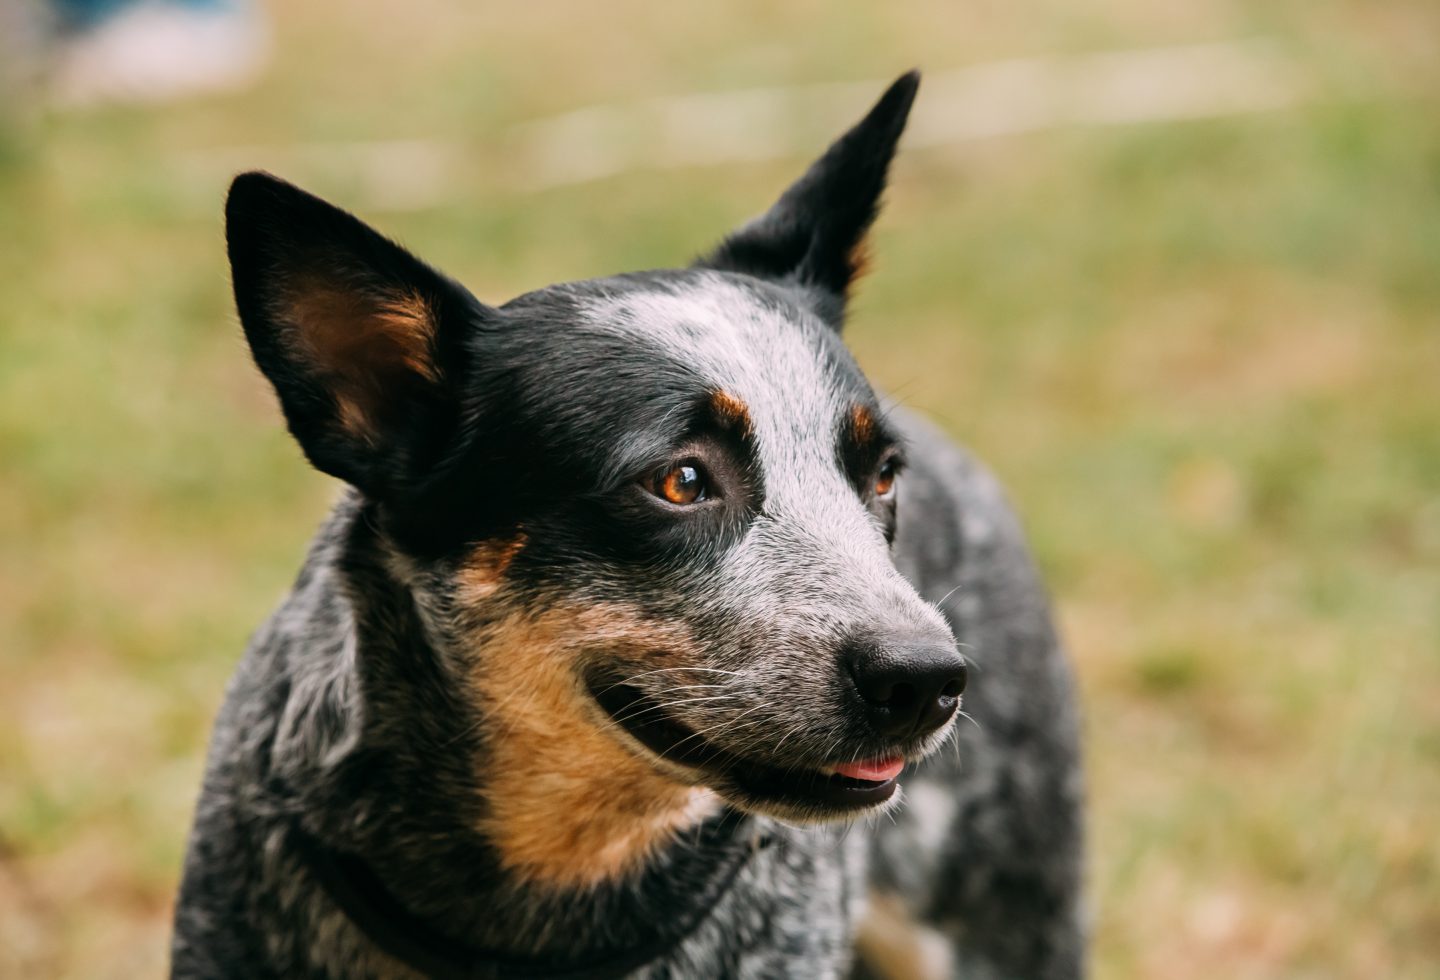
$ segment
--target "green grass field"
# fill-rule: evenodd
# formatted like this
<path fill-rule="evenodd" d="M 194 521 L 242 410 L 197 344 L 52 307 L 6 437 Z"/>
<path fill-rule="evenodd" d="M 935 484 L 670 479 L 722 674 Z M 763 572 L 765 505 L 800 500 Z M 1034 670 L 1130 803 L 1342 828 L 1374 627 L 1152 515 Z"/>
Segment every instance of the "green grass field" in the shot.
<path fill-rule="evenodd" d="M 243 95 L 167 107 L 69 113 L 10 130 L 0 179 L 0 976 L 135 977 L 163 970 L 172 896 L 211 719 L 248 633 L 284 591 L 336 487 L 304 466 L 247 355 L 229 304 L 219 213 L 229 171 L 266 165 L 356 209 L 493 301 L 551 281 L 681 262 L 769 200 L 806 161 L 804 156 L 626 172 L 594 182 L 537 189 L 511 154 L 517 124 L 581 106 L 689 93 L 889 78 L 914 64 L 939 72 L 989 60 L 1264 37 L 1307 82 L 1304 100 L 1277 111 L 1131 125 L 1071 126 L 910 151 L 901 158 L 849 336 L 864 366 L 903 401 L 933 413 L 999 471 L 1023 513 L 1058 603 L 1084 691 L 1097 977 L 1440 977 L 1440 9 L 1430 0 L 1365 0 L 821 5 L 481 4 L 328 1 L 274 6 L 277 58 L 261 85 Z M 444 150 L 423 166 L 357 167 L 344 143 L 411 139 Z"/>

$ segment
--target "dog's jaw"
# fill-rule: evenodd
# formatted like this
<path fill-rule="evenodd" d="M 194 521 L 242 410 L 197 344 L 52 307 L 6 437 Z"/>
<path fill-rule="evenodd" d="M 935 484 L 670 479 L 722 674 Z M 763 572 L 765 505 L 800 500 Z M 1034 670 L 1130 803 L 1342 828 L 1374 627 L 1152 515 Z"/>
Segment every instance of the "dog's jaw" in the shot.
<path fill-rule="evenodd" d="M 574 673 L 569 639 L 580 633 L 593 642 L 654 642 L 654 625 L 642 625 L 622 607 L 559 608 L 541 616 L 513 615 L 491 625 L 473 641 L 484 660 L 468 678 L 486 718 L 482 755 L 477 761 L 477 780 L 486 802 L 482 831 L 493 844 L 503 869 L 525 883 L 555 889 L 584 889 L 632 875 L 681 831 L 697 826 L 720 810 L 719 798 L 711 791 L 665 774 L 627 749 L 598 724 Z"/>
<path fill-rule="evenodd" d="M 879 748 L 869 763 L 845 762 L 808 765 L 734 755 L 670 716 L 667 711 L 631 687 L 594 676 L 585 684 L 594 702 L 597 726 L 657 770 L 680 780 L 709 786 L 730 804 L 743 811 L 796 824 L 841 823 L 890 810 L 901 800 L 900 774 L 907 762 L 917 762 L 931 755 L 953 734 L 954 718 L 922 739 L 910 752 Z"/>

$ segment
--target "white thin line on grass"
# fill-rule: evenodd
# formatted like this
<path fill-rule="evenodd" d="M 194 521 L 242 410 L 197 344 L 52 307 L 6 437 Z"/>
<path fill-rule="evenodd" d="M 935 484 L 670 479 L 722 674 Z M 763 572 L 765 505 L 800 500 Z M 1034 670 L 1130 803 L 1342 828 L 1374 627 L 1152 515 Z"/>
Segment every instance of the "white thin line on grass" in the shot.
<path fill-rule="evenodd" d="M 1313 95 L 1311 80 L 1272 44 L 1262 40 L 1236 40 L 1078 55 L 1009 59 L 927 74 L 904 142 L 911 148 L 940 147 L 1071 126 L 1108 126 L 1247 114 L 1294 107 Z M 496 182 L 529 192 L 584 183 L 626 173 L 805 156 L 856 120 L 890 80 L 866 81 L 689 94 L 591 106 L 518 124 L 506 134 L 500 152 L 507 162 Z M 348 187 L 351 205 L 371 211 L 403 211 L 443 205 L 465 185 L 467 145 L 460 141 L 421 138 L 225 147 L 183 153 L 176 164 L 185 190 L 206 196 L 230 173 L 260 166 L 297 180 Z"/>
<path fill-rule="evenodd" d="M 1310 87 L 1296 67 L 1267 42 L 1251 39 L 1060 57 L 1012 59 L 926 74 L 905 140 L 912 147 L 941 146 L 1074 125 L 1111 125 L 1243 114 L 1292 107 L 1307 98 Z M 588 107 L 519 125 L 513 134 L 523 185 L 533 190 L 579 183 L 631 171 L 780 158 L 814 149 L 815 139 L 849 124 L 882 91 L 888 79 L 876 81 L 679 96 Z"/>

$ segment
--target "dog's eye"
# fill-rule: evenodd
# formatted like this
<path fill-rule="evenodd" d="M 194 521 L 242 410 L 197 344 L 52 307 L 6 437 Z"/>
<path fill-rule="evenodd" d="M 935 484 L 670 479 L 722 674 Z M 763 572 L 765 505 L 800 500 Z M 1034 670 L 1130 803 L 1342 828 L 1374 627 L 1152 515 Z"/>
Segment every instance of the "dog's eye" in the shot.
<path fill-rule="evenodd" d="M 672 504 L 683 506 L 706 500 L 708 487 L 704 470 L 697 464 L 690 461 L 676 465 L 658 475 L 650 489 L 655 495 Z"/>
<path fill-rule="evenodd" d="M 878 472 L 874 484 L 874 492 L 878 498 L 888 498 L 894 491 L 898 469 L 893 457 L 884 462 Z"/>

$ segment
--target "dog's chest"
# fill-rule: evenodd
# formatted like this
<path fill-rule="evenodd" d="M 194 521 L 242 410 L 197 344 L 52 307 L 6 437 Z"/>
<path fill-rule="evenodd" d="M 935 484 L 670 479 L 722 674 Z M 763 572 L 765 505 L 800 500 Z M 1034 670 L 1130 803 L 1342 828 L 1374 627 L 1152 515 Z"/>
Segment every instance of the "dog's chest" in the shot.
<path fill-rule="evenodd" d="M 772 845 L 756 853 L 732 888 L 696 930 L 672 954 L 634 976 L 647 978 L 701 976 L 828 978 L 845 975 L 851 960 L 855 926 L 863 910 L 867 834 L 808 828 L 779 830 Z"/>

